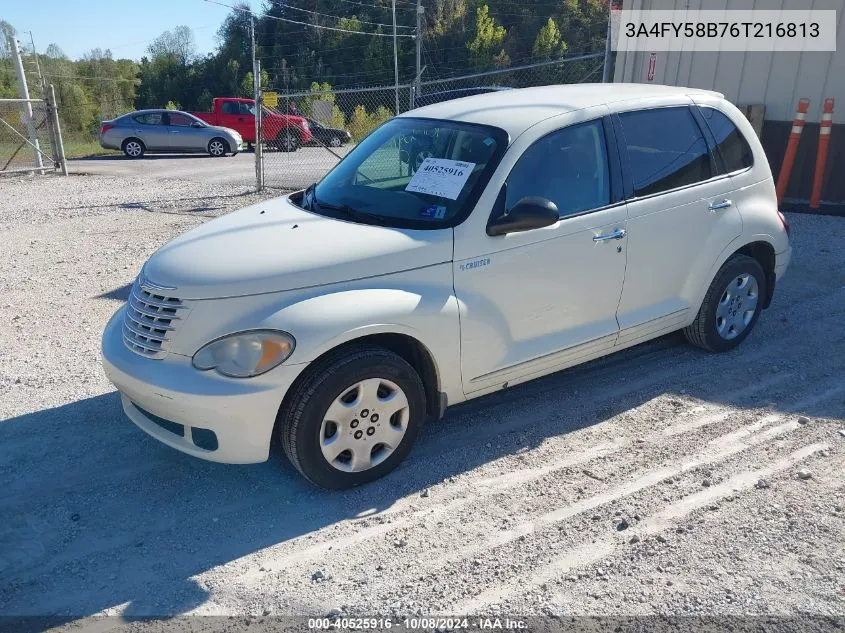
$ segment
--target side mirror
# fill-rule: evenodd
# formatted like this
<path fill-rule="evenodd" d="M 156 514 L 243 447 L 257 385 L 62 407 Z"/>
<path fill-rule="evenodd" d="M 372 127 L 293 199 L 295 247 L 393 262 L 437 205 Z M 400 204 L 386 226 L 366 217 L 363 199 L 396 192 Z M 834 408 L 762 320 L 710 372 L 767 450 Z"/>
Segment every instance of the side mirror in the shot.
<path fill-rule="evenodd" d="M 520 199 L 512 209 L 490 220 L 487 226 L 487 235 L 496 236 L 517 232 L 521 232 L 551 226 L 559 221 L 559 211 L 554 202 L 545 198 L 531 196 Z"/>
<path fill-rule="evenodd" d="M 204 126 L 202 123 L 194 121 L 191 125 L 192 128 L 203 128 Z"/>

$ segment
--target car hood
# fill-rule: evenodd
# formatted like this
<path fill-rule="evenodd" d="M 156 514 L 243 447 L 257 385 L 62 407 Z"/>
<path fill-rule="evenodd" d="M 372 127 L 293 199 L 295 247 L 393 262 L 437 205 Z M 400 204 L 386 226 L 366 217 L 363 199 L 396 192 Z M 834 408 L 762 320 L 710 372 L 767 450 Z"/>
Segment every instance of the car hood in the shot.
<path fill-rule="evenodd" d="M 320 216 L 296 207 L 285 197 L 262 202 L 208 222 L 183 234 L 156 251 L 143 267 L 142 277 L 152 284 L 173 290 L 180 299 L 206 299 L 241 296 L 298 289 L 388 274 L 451 261 L 453 251 L 453 233 L 451 229 L 424 231 L 359 224 Z"/>
<path fill-rule="evenodd" d="M 215 130 L 228 134 L 235 138 L 241 138 L 240 133 L 235 129 L 222 126 L 215 126 L 209 125 L 208 127 Z"/>

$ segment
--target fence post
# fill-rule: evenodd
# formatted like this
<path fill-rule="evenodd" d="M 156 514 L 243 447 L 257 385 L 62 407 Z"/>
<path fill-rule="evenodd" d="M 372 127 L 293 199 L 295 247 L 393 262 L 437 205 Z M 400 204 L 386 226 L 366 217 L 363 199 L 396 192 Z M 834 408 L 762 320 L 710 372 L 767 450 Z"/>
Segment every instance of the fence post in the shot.
<path fill-rule="evenodd" d="M 62 176 L 68 176 L 68 172 L 62 137 L 57 105 L 55 95 L 54 85 L 49 85 L 49 92 L 47 104 L 48 116 L 51 123 L 50 127 L 55 157 L 61 170 Z"/>
<path fill-rule="evenodd" d="M 27 128 L 29 140 L 33 148 L 34 158 L 36 168 L 32 171 L 38 171 L 43 173 L 43 163 L 35 125 L 33 119 L 33 113 L 25 74 L 23 64 L 21 57 L 20 44 L 18 40 L 14 39 L 10 42 L 13 55 L 13 60 L 17 76 L 19 94 L 22 101 L 22 105 L 24 117 L 24 122 Z"/>

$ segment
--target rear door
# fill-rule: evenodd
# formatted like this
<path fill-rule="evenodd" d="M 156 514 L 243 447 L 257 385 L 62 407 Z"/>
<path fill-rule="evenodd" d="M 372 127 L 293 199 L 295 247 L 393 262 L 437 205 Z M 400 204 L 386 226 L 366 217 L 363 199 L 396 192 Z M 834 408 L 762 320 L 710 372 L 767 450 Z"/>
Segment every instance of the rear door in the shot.
<path fill-rule="evenodd" d="M 692 105 L 679 105 L 622 112 L 615 116 L 626 175 L 626 193 L 628 201 L 627 267 L 624 286 L 617 315 L 620 327 L 619 344 L 643 340 L 673 331 L 691 322 L 697 312 L 700 289 L 708 284 L 711 268 L 721 252 L 742 230 L 742 221 L 737 207 L 731 179 L 719 170 L 705 136 L 703 121 Z"/>
<path fill-rule="evenodd" d="M 148 150 L 167 150 L 170 146 L 168 129 L 165 123 L 163 112 L 147 112 L 133 117 L 134 129 L 134 134 L 142 140 Z"/>

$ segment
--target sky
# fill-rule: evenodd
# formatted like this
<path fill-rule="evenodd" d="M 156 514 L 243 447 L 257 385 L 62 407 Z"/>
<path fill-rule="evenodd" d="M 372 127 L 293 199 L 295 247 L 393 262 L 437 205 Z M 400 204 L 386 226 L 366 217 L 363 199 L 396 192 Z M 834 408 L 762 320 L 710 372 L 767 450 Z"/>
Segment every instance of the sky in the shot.
<path fill-rule="evenodd" d="M 149 43 L 164 31 L 179 25 L 192 27 L 199 55 L 211 52 L 216 46 L 216 31 L 231 10 L 203 0 L 104 0 L 41 0 L 37 2 L 18 0 L 0 0 L 0 17 L 14 26 L 22 43 L 29 44 L 28 31 L 32 31 L 38 52 L 43 53 L 49 44 L 56 43 L 70 59 L 76 59 L 92 48 L 111 49 L 115 58 L 141 59 Z M 254 10 L 258 11 L 262 4 L 260 0 L 248 0 Z M 218 0 L 224 4 L 235 4 L 229 0 Z"/>

